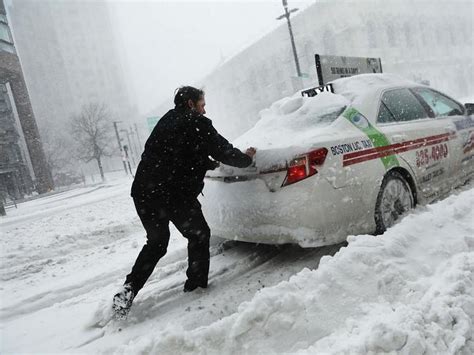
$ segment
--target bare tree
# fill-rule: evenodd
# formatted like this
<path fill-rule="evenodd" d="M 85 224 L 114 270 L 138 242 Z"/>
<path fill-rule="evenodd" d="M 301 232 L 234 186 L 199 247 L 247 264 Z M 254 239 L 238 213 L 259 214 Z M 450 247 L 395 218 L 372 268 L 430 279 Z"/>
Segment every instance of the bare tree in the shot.
<path fill-rule="evenodd" d="M 62 126 L 57 123 L 45 122 L 39 128 L 47 163 L 55 179 L 59 173 L 76 171 L 77 161 L 74 155 L 74 150 L 70 143 L 71 139 L 70 133 Z"/>
<path fill-rule="evenodd" d="M 113 141 L 110 133 L 111 129 L 110 114 L 105 104 L 97 103 L 90 103 L 83 106 L 80 114 L 71 117 L 71 131 L 73 138 L 77 144 L 77 157 L 81 160 L 88 162 L 96 159 L 102 180 L 105 180 L 102 164 L 102 158 L 112 156 L 111 151 L 110 142 Z"/>

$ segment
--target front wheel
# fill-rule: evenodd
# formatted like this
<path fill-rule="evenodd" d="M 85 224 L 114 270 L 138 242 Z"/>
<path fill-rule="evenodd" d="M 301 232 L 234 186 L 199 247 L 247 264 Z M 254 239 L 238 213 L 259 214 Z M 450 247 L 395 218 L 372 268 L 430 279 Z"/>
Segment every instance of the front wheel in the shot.
<path fill-rule="evenodd" d="M 408 183 L 402 175 L 396 171 L 392 171 L 385 176 L 378 194 L 375 211 L 376 234 L 382 234 L 388 228 L 394 225 L 405 213 L 414 208 L 414 200 L 413 193 Z"/>

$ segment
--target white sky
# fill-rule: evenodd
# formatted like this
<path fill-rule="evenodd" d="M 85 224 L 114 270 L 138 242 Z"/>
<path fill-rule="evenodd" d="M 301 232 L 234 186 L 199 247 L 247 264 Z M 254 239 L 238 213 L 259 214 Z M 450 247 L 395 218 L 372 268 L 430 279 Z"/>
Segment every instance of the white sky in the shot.
<path fill-rule="evenodd" d="M 118 20 L 119 30 L 125 56 L 125 65 L 129 64 L 132 91 L 141 114 L 148 113 L 168 98 L 172 96 L 175 88 L 181 85 L 192 85 L 209 73 L 221 60 L 234 54 L 280 24 L 286 25 L 286 20 L 277 21 L 276 17 L 283 13 L 282 0 L 236 1 L 221 0 L 217 1 L 125 1 L 111 0 L 110 5 Z M 289 7 L 305 8 L 315 0 L 297 1 L 289 0 Z"/>

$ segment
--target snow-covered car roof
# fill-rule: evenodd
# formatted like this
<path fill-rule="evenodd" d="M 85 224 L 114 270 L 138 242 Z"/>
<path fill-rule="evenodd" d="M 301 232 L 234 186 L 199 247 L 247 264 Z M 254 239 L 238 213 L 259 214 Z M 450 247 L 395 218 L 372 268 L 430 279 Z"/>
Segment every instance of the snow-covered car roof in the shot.
<path fill-rule="evenodd" d="M 330 82 L 334 89 L 334 94 L 341 95 L 348 99 L 351 103 L 356 104 L 366 97 L 374 95 L 379 92 L 392 87 L 399 87 L 403 86 L 408 87 L 423 86 L 412 81 L 403 78 L 394 74 L 360 74 L 355 76 L 338 79 Z"/>
<path fill-rule="evenodd" d="M 286 147 L 290 144 L 294 144 L 295 140 L 304 145 L 311 142 L 315 135 L 334 134 L 328 130 L 329 126 L 342 111 L 345 107 L 359 103 L 375 95 L 374 91 L 379 91 L 389 87 L 406 86 L 417 86 L 417 84 L 392 74 L 363 74 L 355 76 L 336 80 L 330 83 L 334 86 L 334 93 L 323 92 L 313 97 L 302 97 L 300 90 L 289 97 L 283 98 L 275 102 L 268 108 L 259 112 L 260 119 L 255 126 L 234 141 L 238 147 L 258 144 L 261 147 L 274 148 Z"/>
<path fill-rule="evenodd" d="M 393 74 L 363 74 L 355 76 L 332 81 L 334 93 L 324 91 L 312 97 L 303 97 L 299 91 L 290 96 L 281 99 L 275 102 L 268 108 L 259 112 L 260 119 L 255 126 L 236 139 L 234 143 L 237 147 L 244 149 L 249 146 L 256 146 L 260 149 L 259 160 L 260 165 L 265 165 L 264 160 L 271 162 L 287 159 L 303 151 L 317 142 L 326 139 L 336 139 L 344 137 L 347 133 L 343 130 L 335 128 L 331 125 L 342 113 L 349 106 L 354 107 L 364 114 L 374 109 L 374 98 L 378 97 L 382 91 L 388 88 L 422 86 L 416 83 Z M 266 154 L 262 154 L 262 150 L 267 150 Z"/>

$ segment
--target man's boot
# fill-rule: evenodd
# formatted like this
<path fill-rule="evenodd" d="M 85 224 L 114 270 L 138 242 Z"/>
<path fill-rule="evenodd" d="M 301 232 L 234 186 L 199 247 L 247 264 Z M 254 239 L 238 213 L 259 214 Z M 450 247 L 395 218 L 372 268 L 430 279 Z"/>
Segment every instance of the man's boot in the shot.
<path fill-rule="evenodd" d="M 207 284 L 201 283 L 196 283 L 188 279 L 189 280 L 186 280 L 183 291 L 186 292 L 190 292 L 194 291 L 197 287 L 206 288 L 207 288 Z"/>
<path fill-rule="evenodd" d="M 115 315 L 115 319 L 125 319 L 129 312 L 134 298 L 136 294 L 131 284 L 129 283 L 123 285 L 120 291 L 114 295 L 113 302 L 113 308 Z"/>

